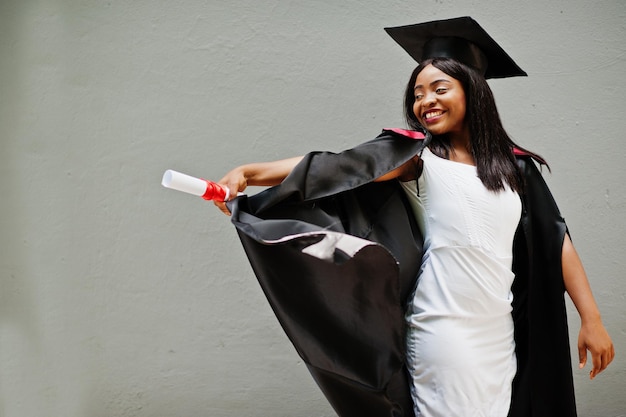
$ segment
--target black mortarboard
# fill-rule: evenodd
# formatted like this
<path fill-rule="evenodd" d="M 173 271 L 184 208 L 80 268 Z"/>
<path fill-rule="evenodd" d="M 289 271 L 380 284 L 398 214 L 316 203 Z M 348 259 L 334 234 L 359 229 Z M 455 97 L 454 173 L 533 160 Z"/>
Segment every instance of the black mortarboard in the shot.
<path fill-rule="evenodd" d="M 455 19 L 440 20 L 404 26 L 385 28 L 386 32 L 419 63 L 425 59 L 437 57 L 446 57 L 455 59 L 478 70 L 487 78 L 502 78 L 527 75 L 487 33 L 477 22 L 470 17 L 460 17 Z"/>

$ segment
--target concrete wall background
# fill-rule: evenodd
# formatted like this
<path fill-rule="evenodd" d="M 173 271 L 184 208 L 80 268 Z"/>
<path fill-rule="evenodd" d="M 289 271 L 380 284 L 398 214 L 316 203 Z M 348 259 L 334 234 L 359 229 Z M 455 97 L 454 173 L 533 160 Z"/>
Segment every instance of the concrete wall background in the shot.
<path fill-rule="evenodd" d="M 586 371 L 575 371 L 580 416 L 626 416 L 626 290 L 623 283 L 625 256 L 626 175 L 624 133 L 626 126 L 626 4 L 622 1 L 524 1 L 396 0 L 336 1 L 270 0 L 188 1 L 2 0 L 0 10 L 0 415 L 8 417 L 81 416 L 334 416 L 285 337 L 263 297 L 229 221 L 208 202 L 160 187 L 161 174 L 168 168 L 215 179 L 243 162 L 277 159 L 320 149 L 338 151 L 374 137 L 382 127 L 402 126 L 401 95 L 414 63 L 383 31 L 382 27 L 471 14 L 504 46 L 530 77 L 491 81 L 505 126 L 518 142 L 546 156 L 554 172 L 546 175 L 572 232 L 618 352 L 614 365 L 591 383 Z M 572 343 L 576 341 L 578 318 L 571 309 Z"/>

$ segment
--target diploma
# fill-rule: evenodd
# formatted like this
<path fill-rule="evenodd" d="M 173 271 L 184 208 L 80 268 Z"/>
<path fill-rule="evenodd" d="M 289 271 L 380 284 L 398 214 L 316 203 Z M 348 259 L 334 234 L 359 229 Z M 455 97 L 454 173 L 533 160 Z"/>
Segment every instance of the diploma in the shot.
<path fill-rule="evenodd" d="M 164 174 L 161 182 L 164 187 L 199 196 L 206 200 L 227 201 L 229 196 L 229 190 L 226 188 L 214 182 L 199 178 L 194 177 L 172 170 L 167 170 Z"/>

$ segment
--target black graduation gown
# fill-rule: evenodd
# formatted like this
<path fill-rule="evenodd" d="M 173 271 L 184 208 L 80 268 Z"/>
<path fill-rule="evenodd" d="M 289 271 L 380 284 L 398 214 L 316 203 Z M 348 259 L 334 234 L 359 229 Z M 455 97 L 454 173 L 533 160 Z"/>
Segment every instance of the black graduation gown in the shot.
<path fill-rule="evenodd" d="M 414 416 L 405 365 L 405 309 L 417 280 L 422 253 L 422 238 L 405 194 L 397 181 L 377 182 L 373 180 L 398 167 L 421 151 L 423 133 L 386 129 L 377 138 L 341 153 L 315 152 L 306 155 L 282 184 L 250 197 L 242 196 L 228 203 L 232 213 L 231 217 L 256 276 L 282 327 L 335 411 L 342 417 L 361 417 Z M 515 239 L 513 269 L 515 273 L 513 310 L 518 371 L 514 381 L 511 417 L 576 416 L 561 266 L 561 252 L 566 226 L 550 193 L 536 166 L 529 156 L 518 155 L 518 163 L 526 181 L 522 216 Z"/>

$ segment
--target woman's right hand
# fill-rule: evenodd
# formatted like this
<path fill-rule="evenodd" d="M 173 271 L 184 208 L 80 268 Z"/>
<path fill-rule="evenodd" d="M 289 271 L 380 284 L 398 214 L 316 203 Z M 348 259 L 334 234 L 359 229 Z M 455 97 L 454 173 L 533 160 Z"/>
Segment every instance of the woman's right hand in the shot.
<path fill-rule="evenodd" d="M 218 183 L 222 186 L 228 189 L 229 200 L 236 197 L 238 193 L 244 192 L 248 185 L 248 178 L 246 177 L 245 166 L 240 166 L 228 172 Z M 213 200 L 215 206 L 219 208 L 223 213 L 229 216 L 232 214 L 226 205 L 226 201 L 222 202 L 222 201 Z"/>

